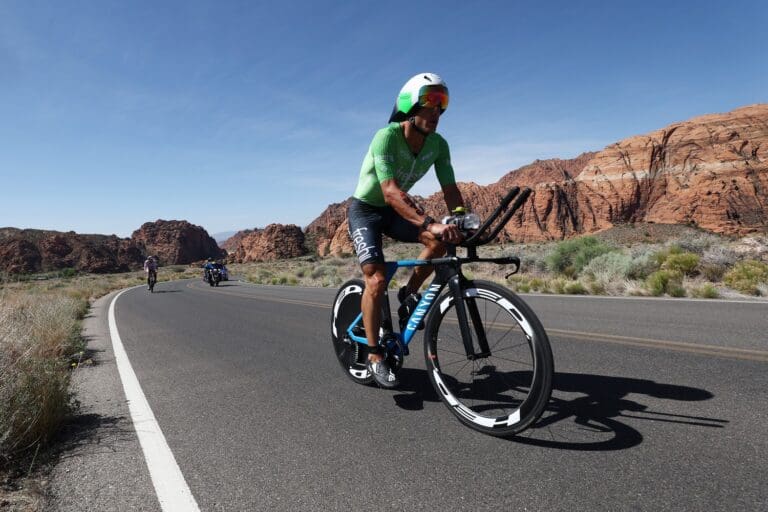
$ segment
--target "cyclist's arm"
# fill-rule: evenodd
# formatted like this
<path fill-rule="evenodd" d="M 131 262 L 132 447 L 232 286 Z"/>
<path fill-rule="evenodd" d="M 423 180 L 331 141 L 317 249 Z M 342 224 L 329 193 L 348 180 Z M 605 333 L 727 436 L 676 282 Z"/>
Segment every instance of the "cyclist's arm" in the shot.
<path fill-rule="evenodd" d="M 453 211 L 457 207 L 464 206 L 464 201 L 461 193 L 459 189 L 455 183 L 453 183 L 442 187 L 445 202 L 449 213 Z"/>
<path fill-rule="evenodd" d="M 395 179 L 387 179 L 380 182 L 385 202 L 395 210 L 399 215 L 412 224 L 419 226 L 425 221 L 426 215 L 424 212 L 419 210 L 417 206 L 408 195 L 408 194 L 401 190 Z"/>
<path fill-rule="evenodd" d="M 425 213 L 419 210 L 417 206 L 410 198 L 407 193 L 402 191 L 394 179 L 390 179 L 380 182 L 386 203 L 390 206 L 403 218 L 421 228 L 427 217 Z M 462 236 L 457 226 L 452 224 L 448 225 L 435 221 L 427 226 L 427 231 L 433 235 L 441 238 L 445 241 L 453 243 L 460 241 Z"/>
<path fill-rule="evenodd" d="M 448 144 L 442 137 L 439 137 L 439 153 L 437 158 L 434 163 L 436 175 L 441 187 L 446 205 L 448 208 L 448 213 L 452 212 L 456 207 L 465 206 L 462 195 L 456 184 L 454 171 L 451 163 L 450 152 Z"/>

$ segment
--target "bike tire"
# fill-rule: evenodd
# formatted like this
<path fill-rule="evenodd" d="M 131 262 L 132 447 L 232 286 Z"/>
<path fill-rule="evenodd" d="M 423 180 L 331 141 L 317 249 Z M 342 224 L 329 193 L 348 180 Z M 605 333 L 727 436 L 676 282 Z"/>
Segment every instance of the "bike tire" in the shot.
<path fill-rule="evenodd" d="M 490 355 L 471 360 L 466 355 L 456 315 L 455 300 L 449 292 L 441 295 L 431 309 L 425 331 L 424 348 L 426 367 L 434 388 L 448 409 L 464 424 L 477 431 L 500 437 L 512 436 L 526 429 L 539 419 L 550 399 L 554 372 L 553 356 L 547 335 L 541 323 L 529 306 L 517 295 L 504 287 L 487 281 L 467 281 L 462 282 L 462 291 L 466 304 L 474 303 L 477 307 L 474 321 L 468 313 L 468 322 L 477 351 L 479 331 L 485 332 Z M 482 327 L 478 332 L 477 321 Z"/>
<path fill-rule="evenodd" d="M 350 339 L 347 332 L 349 326 L 361 312 L 361 301 L 365 283 L 359 279 L 352 279 L 343 284 L 339 289 L 334 300 L 331 315 L 331 337 L 335 355 L 346 375 L 355 382 L 361 384 L 369 384 L 374 380 L 367 368 L 368 351 L 367 347 Z M 361 336 L 365 335 L 361 328 Z"/>

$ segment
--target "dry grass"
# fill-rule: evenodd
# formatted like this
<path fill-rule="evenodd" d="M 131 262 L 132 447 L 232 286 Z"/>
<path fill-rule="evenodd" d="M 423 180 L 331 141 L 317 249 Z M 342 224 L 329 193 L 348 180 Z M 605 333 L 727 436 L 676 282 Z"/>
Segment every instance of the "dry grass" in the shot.
<path fill-rule="evenodd" d="M 48 445 L 65 418 L 76 405 L 69 388 L 71 372 L 76 367 L 85 347 L 81 335 L 81 321 L 89 309 L 89 301 L 115 290 L 143 283 L 145 279 L 143 272 L 109 275 L 84 275 L 69 278 L 38 276 L 34 279 L 12 280 L 5 276 L 0 282 L 0 470 L 15 472 L 22 461 L 33 465 L 35 456 Z M 199 268 L 173 267 L 159 270 L 159 281 L 199 276 Z"/>

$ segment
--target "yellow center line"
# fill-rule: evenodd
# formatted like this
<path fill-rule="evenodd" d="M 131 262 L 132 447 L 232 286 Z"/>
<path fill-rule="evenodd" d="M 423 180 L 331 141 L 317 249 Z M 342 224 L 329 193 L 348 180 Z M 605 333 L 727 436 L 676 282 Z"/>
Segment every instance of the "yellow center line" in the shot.
<path fill-rule="evenodd" d="M 270 302 L 275 302 L 292 304 L 303 305 L 314 307 L 318 307 L 328 309 L 332 308 L 330 304 L 291 299 L 274 297 L 269 297 L 257 296 L 229 291 L 216 287 L 210 287 L 215 288 L 215 292 L 221 294 L 250 299 L 260 300 Z M 196 283 L 188 283 L 186 287 L 194 290 L 205 289 L 205 287 L 195 286 Z"/>
<path fill-rule="evenodd" d="M 705 344 L 632 337 L 595 333 L 555 329 L 547 329 L 547 333 L 564 336 L 571 338 L 589 341 L 595 341 L 630 346 L 636 346 L 646 348 L 656 348 L 715 356 L 719 356 L 745 360 L 768 362 L 768 351 L 727 347 Z"/>
<path fill-rule="evenodd" d="M 580 331 L 546 328 L 548 335 L 556 335 L 580 340 L 602 342 L 620 345 L 669 350 L 704 355 L 762 362 L 768 362 L 768 351 L 727 347 L 705 344 L 623 336 Z M 215 292 L 233 296 L 264 301 L 301 305 L 330 309 L 330 304 L 274 297 L 257 296 L 226 291 L 217 288 Z M 495 328 L 503 327 L 512 328 L 512 324 L 494 324 Z M 187 287 L 193 289 L 200 289 L 193 283 L 188 283 Z"/>

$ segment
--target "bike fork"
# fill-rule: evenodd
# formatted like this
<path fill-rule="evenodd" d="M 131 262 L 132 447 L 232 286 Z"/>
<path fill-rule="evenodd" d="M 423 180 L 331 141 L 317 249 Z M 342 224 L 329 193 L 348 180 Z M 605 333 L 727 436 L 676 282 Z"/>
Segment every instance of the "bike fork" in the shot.
<path fill-rule="evenodd" d="M 475 299 L 471 297 L 465 298 L 463 294 L 459 275 L 455 275 L 450 279 L 448 284 L 455 302 L 455 307 L 463 343 L 468 360 L 474 360 L 490 356 L 491 354 L 486 335 Z M 480 352 L 475 352 L 473 342 L 472 331 L 470 328 L 470 319 L 474 328 L 480 350 Z M 469 319 L 466 311 L 469 310 Z"/>

